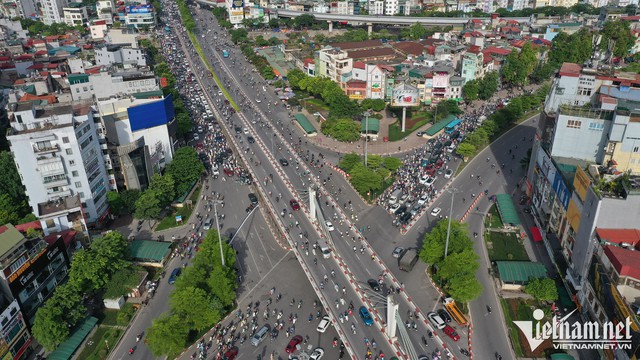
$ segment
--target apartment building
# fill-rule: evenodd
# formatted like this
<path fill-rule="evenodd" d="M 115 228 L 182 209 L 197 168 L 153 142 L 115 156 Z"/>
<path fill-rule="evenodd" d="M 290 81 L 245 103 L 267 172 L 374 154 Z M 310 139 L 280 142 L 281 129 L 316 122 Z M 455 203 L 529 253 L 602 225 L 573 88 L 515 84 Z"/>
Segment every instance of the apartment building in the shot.
<path fill-rule="evenodd" d="M 26 239 L 12 224 L 0 226 L 0 270 L 0 290 L 10 299 L 17 302 L 28 324 L 32 325 L 35 319 L 36 312 L 53 293 L 57 285 L 65 282 L 70 268 L 70 261 L 64 246 L 63 237 L 57 237 L 49 243 L 41 238 Z"/>
<path fill-rule="evenodd" d="M 49 25 L 56 23 L 60 23 L 64 22 L 63 8 L 67 6 L 68 2 L 67 0 L 39 0 L 40 6 L 39 6 L 42 16 L 42 20 L 44 24 Z"/>
<path fill-rule="evenodd" d="M 107 24 L 112 25 L 113 23 L 113 17 L 115 13 L 116 15 L 115 1 L 109 0 L 100 0 L 96 2 L 96 10 L 97 16 L 99 20 L 104 20 Z"/>
<path fill-rule="evenodd" d="M 335 47 L 327 46 L 318 51 L 316 61 L 315 59 L 316 76 L 327 77 L 338 84 L 342 84 L 350 79 L 353 68 L 353 59 L 349 57 L 347 52 Z"/>
<path fill-rule="evenodd" d="M 64 23 L 70 26 L 82 26 L 88 23 L 88 14 L 87 7 L 83 5 L 83 3 L 74 2 L 70 2 L 67 6 L 63 7 L 63 11 Z"/>
<path fill-rule="evenodd" d="M 7 359 L 20 360 L 29 358 L 34 348 L 33 339 L 29 331 L 23 314 L 18 303 L 15 299 L 11 301 L 3 296 L 0 299 L 0 331 L 2 336 L 0 336 L 0 358 Z"/>
<path fill-rule="evenodd" d="M 461 76 L 464 80 L 465 83 L 476 79 L 481 79 L 484 75 L 484 55 L 477 46 L 473 46 L 462 56 L 461 69 Z"/>
<path fill-rule="evenodd" d="M 152 5 L 148 4 L 144 5 L 131 5 L 125 7 L 125 15 L 124 19 L 126 27 L 143 28 L 152 28 L 156 26 L 157 22 L 155 10 Z"/>
<path fill-rule="evenodd" d="M 108 205 L 106 195 L 108 183 L 107 174 L 90 103 L 82 102 L 51 104 L 43 106 L 36 102 L 20 102 L 8 104 L 10 127 L 7 137 L 13 157 L 29 198 L 28 203 L 40 221 L 45 235 L 70 229 L 85 233 L 87 224 L 98 224 L 104 221 L 108 214 Z"/>

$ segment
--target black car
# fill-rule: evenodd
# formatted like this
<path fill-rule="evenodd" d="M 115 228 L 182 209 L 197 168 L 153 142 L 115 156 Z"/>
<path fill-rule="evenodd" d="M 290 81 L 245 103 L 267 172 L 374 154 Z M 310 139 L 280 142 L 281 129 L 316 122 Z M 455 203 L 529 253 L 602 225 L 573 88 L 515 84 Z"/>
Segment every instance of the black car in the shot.
<path fill-rule="evenodd" d="M 400 223 L 405 225 L 408 224 L 412 217 L 412 215 L 410 212 L 406 212 L 400 217 L 399 221 Z"/>
<path fill-rule="evenodd" d="M 248 136 L 247 139 L 248 143 L 252 144 L 255 143 L 255 139 L 251 136 Z"/>
<path fill-rule="evenodd" d="M 280 159 L 279 160 L 280 164 L 283 166 L 288 166 L 289 164 L 289 163 L 286 159 L 282 158 Z"/>
<path fill-rule="evenodd" d="M 240 127 L 235 127 L 235 133 L 237 134 L 241 134 L 242 132 L 242 128 Z"/>
<path fill-rule="evenodd" d="M 252 205 L 256 205 L 258 204 L 258 200 L 257 196 L 253 193 L 249 193 L 248 196 Z"/>
<path fill-rule="evenodd" d="M 437 311 L 438 315 L 446 322 L 449 323 L 453 320 L 452 319 L 448 312 L 444 309 L 441 309 Z"/>
<path fill-rule="evenodd" d="M 406 211 L 408 207 L 403 205 L 399 207 L 394 213 L 396 215 L 400 215 Z"/>
<path fill-rule="evenodd" d="M 380 287 L 378 281 L 377 281 L 373 279 L 369 279 L 368 281 L 367 279 L 367 283 L 371 288 L 371 289 L 377 292 L 380 291 Z"/>

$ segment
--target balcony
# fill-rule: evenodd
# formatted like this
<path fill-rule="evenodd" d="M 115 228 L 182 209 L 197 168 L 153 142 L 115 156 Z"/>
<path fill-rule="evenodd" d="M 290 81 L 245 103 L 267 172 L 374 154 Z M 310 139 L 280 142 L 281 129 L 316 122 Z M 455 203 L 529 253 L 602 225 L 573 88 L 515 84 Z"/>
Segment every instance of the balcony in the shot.
<path fill-rule="evenodd" d="M 33 149 L 34 153 L 40 153 L 57 152 L 61 149 L 60 148 L 58 144 L 52 144 L 50 145 L 33 145 Z"/>
<path fill-rule="evenodd" d="M 50 188 L 60 186 L 65 186 L 69 185 L 68 183 L 68 179 L 66 175 L 58 175 L 54 177 L 56 178 L 50 179 L 44 179 L 43 182 L 46 188 Z"/>

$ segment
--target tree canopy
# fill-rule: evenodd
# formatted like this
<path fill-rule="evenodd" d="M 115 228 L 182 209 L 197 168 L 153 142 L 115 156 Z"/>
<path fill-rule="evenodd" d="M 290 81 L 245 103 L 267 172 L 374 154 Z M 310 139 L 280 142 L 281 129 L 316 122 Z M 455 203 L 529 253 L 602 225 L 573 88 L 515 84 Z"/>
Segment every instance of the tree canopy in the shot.
<path fill-rule="evenodd" d="M 358 140 L 360 137 L 360 124 L 350 119 L 330 119 L 323 122 L 321 126 L 322 133 L 326 135 L 334 138 L 339 141 L 346 142 L 352 142 Z"/>
<path fill-rule="evenodd" d="M 536 278 L 534 279 L 530 279 L 524 290 L 526 293 L 532 296 L 537 300 L 551 302 L 557 300 L 559 297 L 558 290 L 554 280 L 549 278 Z"/>
<path fill-rule="evenodd" d="M 520 52 L 513 50 L 509 53 L 501 70 L 503 79 L 506 82 L 515 85 L 522 86 L 527 84 L 529 80 L 529 76 L 532 74 L 538 63 L 536 52 L 530 43 L 526 42 L 523 46 Z"/>
<path fill-rule="evenodd" d="M 172 162 L 166 166 L 165 174 L 171 175 L 176 181 L 175 193 L 179 196 L 189 191 L 193 183 L 194 183 L 200 178 L 204 171 L 204 166 L 200 160 L 195 149 L 189 146 L 178 149 L 175 153 Z"/>

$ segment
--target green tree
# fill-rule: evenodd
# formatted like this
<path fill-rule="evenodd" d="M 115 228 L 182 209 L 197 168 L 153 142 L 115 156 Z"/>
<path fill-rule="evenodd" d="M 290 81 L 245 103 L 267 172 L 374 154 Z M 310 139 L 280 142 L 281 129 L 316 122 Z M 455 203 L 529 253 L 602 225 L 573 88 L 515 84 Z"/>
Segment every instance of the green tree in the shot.
<path fill-rule="evenodd" d="M 280 22 L 278 18 L 271 18 L 268 23 L 269 27 L 274 28 L 279 28 L 280 24 Z"/>
<path fill-rule="evenodd" d="M 294 25 L 295 28 L 300 29 L 307 28 L 311 27 L 314 23 L 315 22 L 315 18 L 313 15 L 309 14 L 301 14 L 303 15 L 296 16 L 293 21 Z"/>
<path fill-rule="evenodd" d="M 447 234 L 449 219 L 443 219 L 437 223 L 433 229 L 425 235 L 422 249 L 419 255 L 421 260 L 426 263 L 431 265 L 440 263 L 444 257 L 444 252 Z M 466 225 L 456 221 L 452 221 L 449 241 L 448 254 L 452 254 L 457 253 L 472 247 L 472 243 L 468 236 Z"/>
<path fill-rule="evenodd" d="M 33 239 L 40 238 L 43 236 L 43 232 L 42 231 L 32 227 L 31 227 L 27 229 L 26 233 L 26 237 L 30 239 Z"/>
<path fill-rule="evenodd" d="M 161 215 L 163 208 L 160 200 L 160 196 L 157 192 L 150 189 L 143 192 L 137 201 L 135 207 L 136 209 L 134 214 L 135 218 L 140 219 L 146 220 L 159 219 Z"/>
<path fill-rule="evenodd" d="M 374 99 L 373 101 L 372 99 L 372 104 L 371 109 L 374 111 L 379 112 L 385 109 L 386 105 L 385 101 L 381 99 Z"/>
<path fill-rule="evenodd" d="M 388 156 L 383 159 L 382 166 L 387 169 L 392 173 L 395 173 L 402 165 L 402 161 L 399 159 L 394 157 Z"/>
<path fill-rule="evenodd" d="M 14 203 L 8 194 L 0 194 L 0 223 L 3 224 L 11 223 L 12 224 L 18 224 L 21 218 L 20 213 L 22 212 L 22 208 Z"/>
<path fill-rule="evenodd" d="M 478 97 L 482 100 L 488 100 L 494 95 L 497 90 L 499 78 L 499 75 L 495 70 L 484 75 L 484 77 L 480 80 L 479 84 L 478 93 Z"/>
<path fill-rule="evenodd" d="M 615 42 L 613 50 L 613 56 L 618 57 L 626 57 L 635 43 L 635 38 L 631 33 L 630 23 L 627 21 L 615 20 L 605 22 L 604 26 L 600 32 L 602 36 L 602 40 L 600 43 L 600 50 L 608 50 L 611 41 Z"/>
<path fill-rule="evenodd" d="M 469 158 L 475 155 L 476 151 L 476 147 L 473 145 L 465 141 L 463 141 L 463 142 L 459 144 L 457 149 L 456 150 L 457 153 L 462 156 L 466 158 Z"/>
<path fill-rule="evenodd" d="M 178 180 L 176 183 L 176 194 L 179 196 L 189 191 L 193 183 L 194 183 L 200 178 L 204 171 L 204 166 L 200 160 L 195 149 L 191 147 L 182 147 L 175 152 L 174 157 L 171 163 L 167 165 L 165 172 L 166 174 L 170 174 L 173 178 Z"/>
<path fill-rule="evenodd" d="M 193 123 L 191 117 L 188 113 L 184 112 L 176 112 L 177 128 L 177 136 L 183 138 L 191 132 L 193 128 Z"/>
<path fill-rule="evenodd" d="M 418 40 L 425 39 L 427 36 L 428 31 L 427 30 L 424 26 L 419 23 L 416 23 L 402 30 L 401 33 L 403 38 L 414 40 Z"/>
<path fill-rule="evenodd" d="M 236 296 L 237 285 L 235 269 L 229 267 L 223 268 L 217 266 L 212 269 L 208 279 L 208 285 L 212 295 L 218 300 L 222 308 L 229 310 L 233 306 Z"/>
<path fill-rule="evenodd" d="M 119 298 L 120 296 L 124 296 L 131 292 L 131 289 L 137 287 L 139 279 L 138 274 L 139 269 L 129 266 L 128 266 L 114 272 L 104 288 L 104 298 L 111 299 Z"/>
<path fill-rule="evenodd" d="M 437 275 L 444 283 L 445 290 L 457 300 L 461 302 L 467 302 L 476 298 L 482 293 L 482 287 L 476 278 L 476 272 L 479 268 L 478 255 L 470 247 L 460 252 L 451 253 L 447 258 L 442 261 L 438 269 Z"/>
<path fill-rule="evenodd" d="M 74 257 L 70 267 L 69 281 L 79 290 L 85 292 L 91 292 L 103 288 L 109 280 L 112 273 L 125 267 L 127 264 L 125 257 L 127 246 L 127 241 L 122 234 L 116 231 L 112 231 L 105 235 L 94 239 L 89 249 L 82 249 L 74 253 Z"/>
<path fill-rule="evenodd" d="M 177 315 L 171 315 L 165 314 L 152 321 L 152 325 L 149 329 L 145 340 L 154 356 L 159 357 L 165 355 L 173 355 L 178 354 L 185 348 L 190 328 L 187 323 Z"/>
<path fill-rule="evenodd" d="M 361 194 L 366 194 L 372 191 L 376 191 L 381 189 L 382 185 L 382 179 L 380 175 L 373 170 L 364 166 L 365 165 L 361 163 L 354 166 L 351 171 L 349 180 L 353 187 Z"/>
<path fill-rule="evenodd" d="M 479 89 L 479 85 L 478 81 L 474 79 L 475 80 L 468 81 L 463 87 L 462 92 L 463 90 L 463 95 L 466 101 L 470 102 L 474 101 L 478 99 Z"/>
<path fill-rule="evenodd" d="M 360 124 L 350 119 L 330 119 L 322 123 L 321 128 L 322 132 L 326 135 L 334 138 L 339 141 L 346 142 L 350 142 L 358 140 L 360 137 Z"/>
<path fill-rule="evenodd" d="M 447 290 L 452 297 L 457 300 L 461 302 L 468 302 L 473 300 L 477 298 L 482 294 L 483 290 L 482 284 L 476 279 L 475 275 L 469 275 L 465 276 L 457 276 L 449 280 L 448 283 Z"/>
<path fill-rule="evenodd" d="M 120 197 L 123 203 L 124 209 L 127 213 L 132 214 L 135 212 L 135 204 L 141 194 L 141 191 L 137 189 L 129 189 L 120 191 Z"/>
<path fill-rule="evenodd" d="M 10 152 L 6 151 L 0 151 L 0 168 L 3 170 L 0 174 L 0 194 L 6 194 L 11 198 L 14 203 L 19 204 L 24 201 L 26 201 L 26 197 L 23 185 L 19 174 Z"/>
<path fill-rule="evenodd" d="M 175 197 L 175 187 L 176 187 L 174 179 L 172 175 L 168 173 L 164 175 L 162 175 L 155 173 L 152 177 L 149 189 L 155 192 L 159 197 L 160 204 L 164 207 L 172 202 Z"/>
<path fill-rule="evenodd" d="M 55 349 L 58 345 L 66 340 L 71 329 L 85 316 L 86 309 L 82 304 L 82 293 L 72 283 L 69 283 L 58 286 L 55 290 L 53 296 L 46 301 L 45 305 L 40 307 L 37 311 L 32 329 L 32 333 L 40 345 L 49 350 Z"/>
<path fill-rule="evenodd" d="M 350 173 L 353 168 L 358 164 L 364 163 L 363 162 L 363 160 L 358 154 L 354 153 L 348 153 L 350 154 L 345 154 L 342 158 L 339 163 L 339 167 L 341 168 L 348 173 Z"/>
<path fill-rule="evenodd" d="M 108 192 L 107 193 L 107 201 L 109 205 L 111 212 L 116 215 L 119 215 L 124 211 L 125 205 L 119 192 L 115 191 L 110 191 Z"/>
<path fill-rule="evenodd" d="M 235 44 L 237 44 L 246 41 L 248 37 L 248 33 L 246 29 L 242 28 L 231 30 L 230 29 L 231 41 Z"/>
<path fill-rule="evenodd" d="M 558 290 L 554 280 L 549 278 L 537 278 L 533 279 L 530 279 L 524 290 L 526 293 L 532 296 L 537 300 L 551 302 L 557 300 L 559 297 Z"/>
<path fill-rule="evenodd" d="M 189 328 L 201 331 L 209 328 L 221 319 L 221 306 L 216 299 L 212 298 L 205 290 L 193 287 L 186 287 L 173 292 L 170 297 L 170 305 L 173 313 L 188 324 Z"/>
<path fill-rule="evenodd" d="M 371 109 L 373 105 L 372 106 L 373 99 L 367 98 L 360 103 L 360 107 L 361 105 L 362 109 L 367 110 Z"/>

